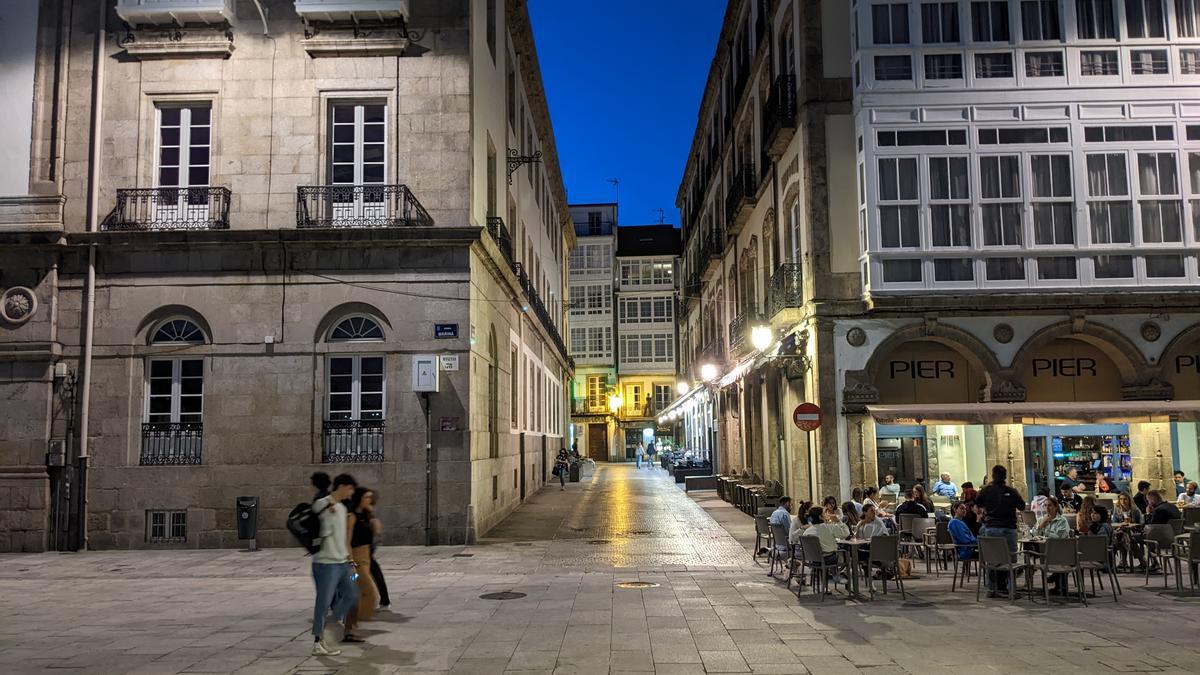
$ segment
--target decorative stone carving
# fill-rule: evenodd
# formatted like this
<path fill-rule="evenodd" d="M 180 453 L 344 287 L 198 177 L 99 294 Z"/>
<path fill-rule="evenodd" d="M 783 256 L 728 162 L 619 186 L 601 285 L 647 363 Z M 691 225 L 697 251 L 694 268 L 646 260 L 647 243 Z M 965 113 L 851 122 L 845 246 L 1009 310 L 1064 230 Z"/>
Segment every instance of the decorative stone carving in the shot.
<path fill-rule="evenodd" d="M 1006 323 L 996 325 L 993 331 L 993 337 L 998 343 L 1007 344 L 1011 342 L 1014 338 L 1014 330 L 1012 326 Z"/>
<path fill-rule="evenodd" d="M 1157 378 L 1152 378 L 1145 383 L 1126 386 L 1122 387 L 1122 399 L 1129 401 L 1147 401 L 1170 400 L 1174 398 L 1174 386 Z"/>
<path fill-rule="evenodd" d="M 1027 392 L 1025 385 L 1009 380 L 1006 379 L 995 381 L 992 385 L 988 395 L 989 402 L 1003 402 L 1008 403 L 1025 401 Z"/>
<path fill-rule="evenodd" d="M 868 383 L 856 382 L 846 386 L 843 391 L 843 402 L 847 405 L 864 405 L 877 403 L 879 399 L 879 393 L 877 389 L 874 385 Z"/>
<path fill-rule="evenodd" d="M 23 324 L 31 318 L 38 308 L 37 298 L 33 291 L 26 287 L 17 286 L 7 289 L 0 298 L 0 315 L 6 321 L 13 324 Z"/>
<path fill-rule="evenodd" d="M 867 343 L 867 335 L 863 329 L 858 327 L 853 327 L 847 332 L 846 339 L 849 344 L 855 347 L 860 347 Z"/>
<path fill-rule="evenodd" d="M 1140 325 L 1140 333 L 1143 339 L 1149 342 L 1156 342 L 1161 338 L 1162 332 L 1161 327 L 1155 322 L 1151 321 L 1147 321 Z"/>

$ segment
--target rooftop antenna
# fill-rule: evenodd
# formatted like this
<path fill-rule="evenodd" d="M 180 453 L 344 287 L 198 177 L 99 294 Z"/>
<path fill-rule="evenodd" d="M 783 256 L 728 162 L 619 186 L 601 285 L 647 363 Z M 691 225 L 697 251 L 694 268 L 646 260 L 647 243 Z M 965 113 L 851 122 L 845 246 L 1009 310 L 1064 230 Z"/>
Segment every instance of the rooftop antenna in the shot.
<path fill-rule="evenodd" d="M 614 186 L 615 196 L 614 201 L 619 203 L 619 185 L 620 181 L 616 178 L 611 178 L 606 181 Z"/>
<path fill-rule="evenodd" d="M 658 224 L 665 224 L 665 212 L 663 208 L 658 208 L 651 211 L 656 211 L 659 215 Z"/>

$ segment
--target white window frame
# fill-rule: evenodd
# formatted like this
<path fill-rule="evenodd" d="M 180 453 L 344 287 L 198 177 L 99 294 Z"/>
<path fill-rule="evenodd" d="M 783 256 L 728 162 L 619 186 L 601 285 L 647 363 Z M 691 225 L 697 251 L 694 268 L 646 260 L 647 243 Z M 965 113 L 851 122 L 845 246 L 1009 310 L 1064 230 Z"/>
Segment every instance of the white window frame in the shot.
<path fill-rule="evenodd" d="M 1061 248 L 1071 250 L 1076 248 L 1080 240 L 1075 213 L 1074 184 L 1075 174 L 1071 155 L 1066 153 L 1044 153 L 1037 152 L 1028 154 L 1028 168 L 1029 178 L 1031 246 L 1041 249 L 1050 248 Z M 1050 228 L 1054 241 L 1048 243 L 1038 242 L 1038 206 L 1067 206 L 1065 213 L 1070 220 L 1071 241 L 1067 242 L 1057 242 L 1057 217 L 1052 218 L 1056 221 Z M 1038 195 L 1035 162 L 1043 158 L 1047 160 L 1050 173 L 1051 191 L 1050 195 Z M 1054 183 L 1054 162 L 1065 159 L 1067 163 L 1067 173 L 1065 186 Z M 1067 190 L 1066 196 L 1056 193 L 1062 186 Z"/>
<path fill-rule="evenodd" d="M 885 251 L 919 250 L 922 246 L 921 237 L 921 190 L 920 179 L 921 157 L 913 155 L 877 156 L 876 166 L 877 214 L 877 224 L 878 250 Z M 897 209 L 896 227 L 899 246 L 888 246 L 884 244 L 884 209 Z M 883 195 L 884 175 L 883 162 L 895 162 L 895 189 L 896 199 L 884 200 Z M 917 242 L 905 241 L 904 228 L 901 217 L 907 210 L 914 214 L 914 231 L 917 237 Z M 906 169 L 901 165 L 911 163 L 911 172 L 915 194 L 908 196 L 902 195 L 900 179 Z"/>
<path fill-rule="evenodd" d="M 1020 153 L 1011 152 L 1009 153 L 999 153 L 977 154 L 977 161 L 979 180 L 979 195 L 980 231 L 979 248 L 991 251 L 1023 249 L 1029 238 L 1025 225 L 1025 195 L 1024 177 L 1022 173 L 1022 158 Z M 1014 182 L 1019 193 L 1014 196 L 1002 194 L 998 197 L 987 197 L 983 194 L 985 189 L 983 165 L 984 161 L 996 160 L 1000 169 L 999 163 L 1008 158 L 1014 159 L 1018 174 Z M 985 214 L 989 207 L 997 207 L 1000 214 L 1004 214 L 1006 210 L 1015 207 L 1018 220 L 1017 229 L 1019 240 L 1014 243 L 1003 240 L 1004 228 L 1002 224 L 999 231 L 1001 243 L 989 243 L 987 235 L 988 229 Z M 1002 192 L 1003 181 L 1000 186 Z"/>
<path fill-rule="evenodd" d="M 326 172 L 328 186 L 357 186 L 351 201 L 346 202 L 329 198 L 333 220 L 347 219 L 378 218 L 385 217 L 387 199 L 383 191 L 362 189 L 368 186 L 387 185 L 390 168 L 389 158 L 390 152 L 389 112 L 390 107 L 387 101 L 382 99 L 330 99 L 328 106 L 328 133 L 326 143 Z M 382 147 L 382 161 L 368 162 L 365 156 L 368 145 Z M 336 167 L 350 165 L 353 173 L 350 182 L 337 180 Z M 366 121 L 367 108 L 382 108 L 382 119 L 379 123 Z M 381 141 L 367 141 L 366 136 L 368 126 L 381 128 L 383 136 Z M 336 161 L 338 147 L 351 147 L 352 156 L 351 162 Z M 382 170 L 379 180 L 367 180 L 366 171 L 368 166 L 379 166 Z M 352 139 L 349 143 L 337 140 L 339 128 L 352 128 Z M 350 109 L 354 115 L 351 122 L 338 121 L 338 111 Z"/>
<path fill-rule="evenodd" d="M 153 204 L 152 222 L 190 221 L 201 221 L 209 219 L 209 198 L 207 193 L 192 195 L 189 188 L 208 188 L 212 179 L 213 104 L 208 101 L 188 101 L 184 102 L 162 102 L 155 105 L 155 121 L 153 179 L 154 187 L 165 190 L 176 190 L 176 196 L 165 200 L 155 199 Z M 165 110 L 177 110 L 180 114 L 179 126 L 164 127 L 163 114 Z M 178 145 L 163 145 L 164 128 L 178 128 Z M 173 147 L 178 153 L 175 165 L 163 165 L 163 151 Z M 193 129 L 208 129 L 208 144 L 202 144 L 193 142 Z M 174 168 L 177 173 L 174 184 L 163 183 L 162 170 Z M 193 114 L 199 110 L 208 110 L 208 124 L 193 123 Z M 192 169 L 205 169 L 205 180 L 201 183 L 192 183 Z M 206 163 L 192 163 L 192 152 L 194 150 L 204 149 Z"/>
<path fill-rule="evenodd" d="M 1135 228 L 1135 241 L 1139 247 L 1152 248 L 1181 248 L 1186 240 L 1186 226 L 1178 154 L 1173 151 L 1134 151 L 1131 164 L 1135 167 L 1137 179 L 1133 186 L 1136 190 L 1136 205 L 1135 216 L 1137 224 Z M 1177 211 L 1179 224 L 1179 239 L 1168 241 L 1164 237 L 1165 230 L 1162 225 L 1162 206 L 1173 203 Z M 1155 157 L 1155 178 L 1160 187 L 1158 192 L 1143 191 L 1141 165 L 1143 157 Z M 1146 236 L 1147 224 L 1143 209 L 1150 204 L 1158 204 L 1159 222 L 1158 231 L 1162 241 L 1149 241 Z M 1161 191 L 1163 160 L 1170 162 L 1174 172 L 1174 189 L 1171 193 Z"/>
<path fill-rule="evenodd" d="M 325 400 L 324 405 L 325 421 L 381 421 L 387 418 L 387 366 L 385 354 L 367 352 L 369 353 L 332 353 L 327 355 L 325 379 Z M 332 388 L 333 362 L 339 359 L 350 359 L 352 363 L 351 374 L 351 392 L 337 392 L 337 395 L 348 395 L 352 398 L 350 411 L 337 411 L 339 415 L 348 413 L 350 417 L 333 419 L 332 398 L 335 394 Z M 380 359 L 380 390 L 364 392 L 362 388 L 362 363 L 363 359 Z M 376 411 L 372 410 L 367 413 L 377 413 L 378 417 L 363 417 L 362 398 L 364 394 L 376 394 L 380 395 L 380 409 Z"/>
<path fill-rule="evenodd" d="M 972 227 L 972 186 L 970 166 L 972 158 L 968 155 L 925 155 L 922 169 L 926 171 L 928 190 L 926 214 L 929 225 L 929 250 L 959 250 L 971 248 L 976 238 Z M 967 241 L 959 243 L 954 238 L 954 228 L 950 229 L 951 244 L 937 245 L 935 227 L 935 209 L 951 209 L 964 208 L 967 227 Z M 936 199 L 933 181 L 934 174 L 932 166 L 934 161 L 947 161 L 947 176 L 951 181 L 946 185 L 948 197 Z M 966 176 L 966 195 L 953 196 L 953 177 L 955 173 L 953 166 L 957 162 L 962 162 Z"/>
<path fill-rule="evenodd" d="M 149 356 L 147 360 L 145 371 L 143 421 L 151 424 L 184 423 L 203 423 L 204 411 L 204 400 L 205 358 L 193 356 L 185 357 L 159 357 Z M 153 364 L 157 362 L 171 362 L 172 373 L 170 377 L 170 393 L 166 395 L 170 401 L 170 409 L 167 420 L 152 419 L 151 415 L 160 416 L 165 413 L 151 413 L 151 398 L 163 398 L 162 394 L 152 395 L 152 380 L 157 379 L 152 376 Z M 192 361 L 200 363 L 200 374 L 198 378 L 201 385 L 200 393 L 184 395 L 182 391 L 183 375 L 183 363 Z M 199 419 L 183 420 L 182 404 L 184 398 L 197 398 L 200 402 L 200 412 L 185 414 L 190 417 L 195 417 Z"/>

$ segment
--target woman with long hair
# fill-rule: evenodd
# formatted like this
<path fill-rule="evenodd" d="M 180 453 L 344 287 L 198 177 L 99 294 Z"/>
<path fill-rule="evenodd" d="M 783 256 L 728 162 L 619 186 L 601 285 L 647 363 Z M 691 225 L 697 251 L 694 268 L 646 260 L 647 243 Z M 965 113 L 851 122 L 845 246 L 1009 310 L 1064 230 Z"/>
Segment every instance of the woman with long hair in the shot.
<path fill-rule="evenodd" d="M 927 496 L 925 489 L 920 483 L 913 486 L 914 501 L 915 501 L 925 507 L 927 513 L 932 514 L 934 513 L 934 506 L 931 500 Z"/>
<path fill-rule="evenodd" d="M 858 524 L 860 519 L 857 508 L 853 501 L 847 501 L 842 505 L 841 510 L 842 520 L 851 531 L 854 531 Z"/>
<path fill-rule="evenodd" d="M 357 629 L 361 621 L 370 620 L 373 616 L 378 598 L 378 592 L 370 573 L 371 557 L 371 547 L 375 536 L 381 529 L 379 522 L 374 519 L 374 493 L 370 489 L 360 486 L 354 491 L 349 504 L 348 536 L 350 540 L 350 555 L 354 570 L 353 574 L 360 592 L 358 605 L 351 609 L 344 620 L 345 632 L 343 642 L 363 642 L 362 638 L 354 635 L 353 631 Z"/>
<path fill-rule="evenodd" d="M 1096 507 L 1096 501 L 1094 497 L 1090 496 L 1086 496 L 1082 500 L 1080 507 L 1076 515 L 1075 530 L 1080 533 L 1088 533 L 1092 524 L 1092 516 Z"/>

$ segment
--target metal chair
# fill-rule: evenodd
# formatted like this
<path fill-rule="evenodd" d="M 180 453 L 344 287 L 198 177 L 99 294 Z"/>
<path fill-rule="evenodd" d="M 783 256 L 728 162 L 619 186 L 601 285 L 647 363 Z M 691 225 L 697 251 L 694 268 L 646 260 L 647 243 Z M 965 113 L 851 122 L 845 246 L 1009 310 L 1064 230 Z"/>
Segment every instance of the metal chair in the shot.
<path fill-rule="evenodd" d="M 1182 510 L 1185 530 L 1190 530 L 1200 526 L 1200 508 L 1186 508 Z"/>
<path fill-rule="evenodd" d="M 783 525 L 769 524 L 773 544 L 769 551 L 771 566 L 768 576 L 774 577 L 776 566 L 780 567 L 781 571 L 786 568 L 788 572 L 785 582 L 789 585 L 792 574 L 792 548 L 789 543 L 788 530 Z"/>
<path fill-rule="evenodd" d="M 917 516 L 914 514 L 900 514 L 897 516 L 898 534 L 901 536 L 902 540 L 911 538 L 912 530 L 912 522 Z"/>
<path fill-rule="evenodd" d="M 1083 583 L 1083 568 L 1080 564 L 1080 556 L 1076 541 L 1069 538 L 1061 539 L 1046 539 L 1044 553 L 1040 563 L 1035 566 L 1040 570 L 1046 602 L 1050 604 L 1049 586 L 1046 575 L 1065 574 L 1074 578 L 1080 601 L 1086 606 L 1087 601 Z"/>
<path fill-rule="evenodd" d="M 1088 572 L 1092 585 L 1092 591 L 1095 595 L 1096 577 L 1105 574 L 1109 576 L 1114 602 L 1118 602 L 1119 582 L 1115 573 L 1115 560 L 1107 537 L 1102 535 L 1087 535 L 1078 537 L 1076 541 L 1079 553 L 1079 564 L 1082 569 Z M 1103 591 L 1103 581 L 1101 577 L 1100 587 Z"/>
<path fill-rule="evenodd" d="M 979 565 L 978 548 L 978 544 L 962 544 L 956 545 L 952 556 L 953 567 L 952 592 L 956 590 L 956 583 L 958 588 L 964 588 L 970 574 L 971 565 L 974 565 L 976 574 L 980 575 Z M 958 548 L 964 548 L 975 549 L 975 553 L 973 557 L 965 559 L 960 559 Z M 960 579 L 960 564 L 962 573 Z"/>
<path fill-rule="evenodd" d="M 1168 522 L 1173 528 L 1176 535 L 1184 534 L 1186 524 L 1186 520 L 1183 518 L 1179 518 L 1177 519 L 1172 519 Z"/>
<path fill-rule="evenodd" d="M 1200 532 L 1193 531 L 1189 533 L 1187 538 L 1181 543 L 1175 543 L 1175 553 L 1176 559 L 1185 563 L 1188 571 L 1190 588 L 1194 593 L 1200 583 Z"/>
<path fill-rule="evenodd" d="M 979 556 L 976 595 L 976 601 L 979 602 L 983 576 L 988 572 L 997 572 L 1001 571 L 1009 573 L 1009 597 L 1011 603 L 1015 600 L 1016 574 L 1025 571 L 1028 566 L 1024 563 L 1014 562 L 1006 539 L 1002 537 L 990 537 L 984 536 L 978 538 L 979 546 Z M 1029 589 L 1029 577 L 1026 575 L 1027 593 Z"/>
<path fill-rule="evenodd" d="M 1170 565 L 1175 564 L 1176 584 L 1177 588 L 1181 588 L 1181 581 L 1179 577 L 1179 560 L 1176 556 L 1175 541 L 1175 530 L 1173 525 L 1152 524 L 1144 526 L 1143 533 L 1146 556 L 1146 570 L 1145 585 L 1148 585 L 1151 571 L 1154 561 L 1159 565 L 1163 574 L 1164 588 L 1168 586 L 1168 578 L 1171 573 Z"/>
<path fill-rule="evenodd" d="M 1025 525 L 1030 528 L 1035 527 L 1037 523 L 1037 518 L 1036 513 L 1031 510 L 1021 511 L 1020 515 Z"/>
<path fill-rule="evenodd" d="M 932 541 L 930 546 L 937 559 L 934 569 L 940 579 L 940 570 L 947 567 L 946 560 L 947 555 L 956 556 L 957 550 L 949 531 L 949 521 L 940 521 L 935 523 L 935 529 L 932 533 Z"/>
<path fill-rule="evenodd" d="M 754 516 L 756 538 L 755 543 L 754 552 L 752 558 L 756 560 L 764 549 L 763 543 L 765 539 L 767 549 L 773 544 L 772 540 L 771 531 L 767 515 L 760 513 Z"/>
<path fill-rule="evenodd" d="M 927 566 L 927 573 L 933 573 L 929 566 L 928 543 L 925 537 L 925 533 L 936 525 L 934 518 L 918 518 L 912 519 L 910 527 L 910 534 L 911 540 L 900 542 L 900 549 L 909 553 L 917 552 L 926 558 Z"/>
<path fill-rule="evenodd" d="M 899 535 L 877 535 L 871 538 L 869 549 L 868 560 L 865 574 L 871 598 L 874 599 L 875 591 L 872 570 L 875 566 L 879 567 L 882 573 L 883 594 L 887 594 L 887 574 L 890 572 L 895 575 L 896 582 L 902 592 L 902 598 L 906 600 L 906 593 L 902 578 L 899 573 L 898 565 L 899 555 Z"/>
<path fill-rule="evenodd" d="M 808 569 L 812 577 L 812 585 L 814 593 L 820 593 L 822 603 L 828 591 L 830 572 L 836 573 L 842 566 L 840 561 L 836 560 L 832 563 L 826 562 L 824 553 L 821 547 L 819 537 L 811 535 L 804 535 L 800 537 L 803 563 Z M 800 590 L 798 586 L 797 597 L 799 597 Z"/>

